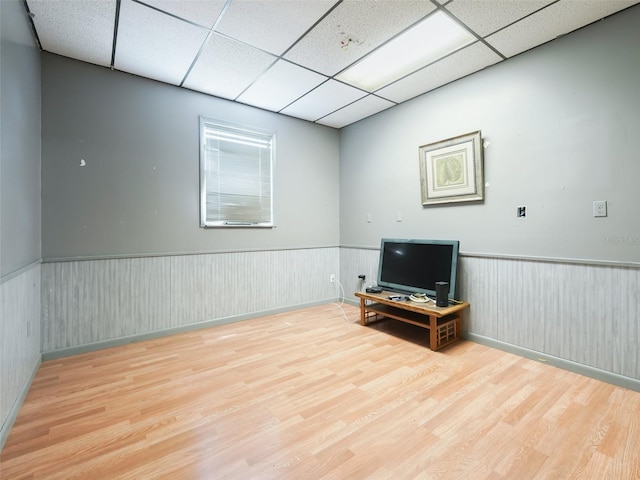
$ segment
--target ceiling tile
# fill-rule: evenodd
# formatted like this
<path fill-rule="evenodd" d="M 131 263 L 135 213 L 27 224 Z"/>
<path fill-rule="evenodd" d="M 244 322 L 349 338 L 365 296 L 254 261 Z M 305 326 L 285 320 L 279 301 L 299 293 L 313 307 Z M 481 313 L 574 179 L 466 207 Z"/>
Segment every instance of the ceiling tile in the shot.
<path fill-rule="evenodd" d="M 110 66 L 112 54 L 116 5 L 116 0 L 71 0 L 55 2 L 48 0 L 29 0 L 28 5 L 31 12 L 34 16 L 33 21 L 43 50 L 87 62 L 103 66 Z"/>
<path fill-rule="evenodd" d="M 284 56 L 287 59 L 321 73 L 331 76 L 339 72 L 372 50 L 424 17 L 436 8 L 431 2 L 425 1 L 370 0 L 365 2 L 360 0 L 346 0 L 338 6 Z"/>
<path fill-rule="evenodd" d="M 483 37 L 509 25 L 542 8 L 556 0 L 529 0 L 525 1 L 503 0 L 493 0 L 489 2 L 481 2 L 477 0 L 453 0 L 453 2 L 447 4 L 445 8 L 477 34 Z"/>
<path fill-rule="evenodd" d="M 279 60 L 239 97 L 238 101 L 269 110 L 274 111 L 279 111 L 328 79 L 321 75 L 283 60 Z"/>
<path fill-rule="evenodd" d="M 394 101 L 400 103 L 443 85 L 499 62 L 502 58 L 481 42 L 477 42 L 465 48 L 387 87 L 378 90 L 375 94 Z"/>
<path fill-rule="evenodd" d="M 640 2 L 636 0 L 13 0 L 23 4 L 32 14 L 33 26 L 45 51 L 104 66 L 110 66 L 115 42 L 114 68 L 127 72 L 273 111 L 339 128 L 388 107 L 389 103 L 401 103 L 594 22 Z M 332 78 L 438 9 L 444 11 L 483 39 L 368 96 L 366 92 Z M 418 42 L 410 48 L 421 49 L 424 42 Z"/>
<path fill-rule="evenodd" d="M 208 31 L 129 0 L 123 0 L 121 4 L 115 62 L 114 67 L 120 70 L 176 85 L 181 83 L 205 39 Z"/>
<path fill-rule="evenodd" d="M 375 114 L 397 104 L 373 95 L 369 95 L 319 120 L 318 123 L 336 128 L 340 128 Z"/>
<path fill-rule="evenodd" d="M 229 99 L 235 99 L 260 75 L 275 61 L 276 57 L 262 51 L 217 34 L 212 33 L 198 60 L 184 83 L 185 87 Z"/>
<path fill-rule="evenodd" d="M 208 28 L 212 28 L 226 3 L 226 0 L 183 0 L 179 1 L 171 0 L 144 0 L 145 3 L 189 21 Z"/>
<path fill-rule="evenodd" d="M 334 80 L 329 80 L 289 106 L 281 111 L 281 113 L 308 120 L 313 121 L 325 116 L 342 107 L 366 95 L 367 93 Z"/>
<path fill-rule="evenodd" d="M 267 2 L 241 1 L 236 0 L 230 4 L 216 30 L 216 31 L 274 54 L 281 55 L 336 3 L 336 0 L 272 0 Z"/>
<path fill-rule="evenodd" d="M 637 0 L 560 0 L 560 1 L 528 17 L 517 23 L 486 38 L 489 43 L 506 56 L 510 57 L 556 38 L 618 11 L 637 3 Z"/>

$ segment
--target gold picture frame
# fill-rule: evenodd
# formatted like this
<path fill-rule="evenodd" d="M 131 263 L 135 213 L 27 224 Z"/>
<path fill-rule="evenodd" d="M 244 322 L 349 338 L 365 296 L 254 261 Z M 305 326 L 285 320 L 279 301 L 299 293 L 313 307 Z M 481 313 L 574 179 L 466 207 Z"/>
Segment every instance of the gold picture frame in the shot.
<path fill-rule="evenodd" d="M 481 132 L 480 130 L 419 147 L 420 174 L 422 201 L 423 206 L 437 204 L 457 202 L 482 201 L 484 197 L 484 185 L 483 156 Z"/>

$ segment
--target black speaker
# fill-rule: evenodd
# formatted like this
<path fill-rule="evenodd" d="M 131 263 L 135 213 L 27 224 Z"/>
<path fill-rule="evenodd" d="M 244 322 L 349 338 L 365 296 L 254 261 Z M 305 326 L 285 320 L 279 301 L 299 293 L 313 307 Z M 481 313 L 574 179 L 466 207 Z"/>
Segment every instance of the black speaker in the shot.
<path fill-rule="evenodd" d="M 449 282 L 435 282 L 436 292 L 436 306 L 441 307 L 448 307 L 448 298 Z"/>

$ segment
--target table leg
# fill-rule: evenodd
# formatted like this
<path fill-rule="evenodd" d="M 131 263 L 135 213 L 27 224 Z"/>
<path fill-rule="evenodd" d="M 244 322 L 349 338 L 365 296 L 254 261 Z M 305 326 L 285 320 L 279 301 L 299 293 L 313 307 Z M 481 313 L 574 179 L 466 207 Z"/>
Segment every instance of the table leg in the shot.
<path fill-rule="evenodd" d="M 435 352 L 438 348 L 437 341 L 437 319 L 434 315 L 429 315 L 429 327 L 430 349 Z"/>
<path fill-rule="evenodd" d="M 362 326 L 366 325 L 366 317 L 365 313 L 366 305 L 365 300 L 364 298 L 360 298 L 360 322 Z"/>

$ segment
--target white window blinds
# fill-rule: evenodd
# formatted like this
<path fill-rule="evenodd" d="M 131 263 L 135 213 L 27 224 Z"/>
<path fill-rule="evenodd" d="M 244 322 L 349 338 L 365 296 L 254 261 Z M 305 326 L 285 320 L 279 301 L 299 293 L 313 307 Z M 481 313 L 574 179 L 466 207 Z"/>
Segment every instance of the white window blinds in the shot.
<path fill-rule="evenodd" d="M 232 226 L 273 226 L 272 177 L 272 169 L 275 146 L 275 134 L 253 131 L 214 120 L 201 118 L 201 227 Z"/>

